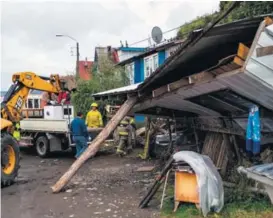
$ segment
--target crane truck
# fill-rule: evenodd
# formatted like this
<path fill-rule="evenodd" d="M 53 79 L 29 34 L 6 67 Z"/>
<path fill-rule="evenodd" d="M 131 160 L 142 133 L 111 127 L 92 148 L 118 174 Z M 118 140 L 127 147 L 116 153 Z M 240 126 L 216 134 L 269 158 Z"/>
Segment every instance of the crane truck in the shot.
<path fill-rule="evenodd" d="M 19 144 L 17 140 L 12 137 L 11 133 L 11 129 L 15 123 L 20 122 L 21 118 L 21 112 L 26 101 L 30 90 L 39 90 L 48 92 L 58 94 L 65 85 L 65 82 L 60 80 L 59 75 L 52 75 L 49 77 L 45 77 L 39 76 L 32 72 L 21 72 L 15 73 L 12 77 L 12 81 L 13 83 L 4 97 L 3 101 L 1 103 L 1 123 L 0 121 L 1 129 L 1 186 L 6 186 L 10 185 L 14 182 L 16 177 L 18 173 L 20 157 L 19 150 Z"/>

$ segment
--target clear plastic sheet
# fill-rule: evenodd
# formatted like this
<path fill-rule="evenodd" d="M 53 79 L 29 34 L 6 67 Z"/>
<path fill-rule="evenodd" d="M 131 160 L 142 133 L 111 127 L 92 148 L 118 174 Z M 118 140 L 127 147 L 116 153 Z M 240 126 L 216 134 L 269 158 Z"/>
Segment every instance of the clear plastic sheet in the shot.
<path fill-rule="evenodd" d="M 201 210 L 205 217 L 210 211 L 215 212 L 220 212 L 224 205 L 224 194 L 223 183 L 221 177 L 218 172 L 215 166 L 209 157 L 195 152 L 189 151 L 182 151 L 175 153 L 173 157 L 176 162 L 183 161 L 189 164 L 194 171 L 197 177 L 197 181 L 199 194 L 199 199 Z"/>

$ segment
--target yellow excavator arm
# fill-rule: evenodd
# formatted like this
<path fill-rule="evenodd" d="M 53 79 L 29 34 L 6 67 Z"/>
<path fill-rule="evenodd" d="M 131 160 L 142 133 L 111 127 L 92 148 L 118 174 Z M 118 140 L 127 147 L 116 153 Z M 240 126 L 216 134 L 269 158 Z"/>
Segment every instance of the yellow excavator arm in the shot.
<path fill-rule="evenodd" d="M 39 76 L 32 72 L 21 72 L 15 73 L 12 77 L 12 81 L 13 83 L 5 96 L 3 101 L 1 104 L 1 130 L 7 126 L 7 123 L 4 124 L 3 119 L 8 120 L 12 122 L 16 122 L 20 121 L 21 117 L 21 112 L 26 101 L 30 90 L 39 90 L 48 92 L 53 93 L 59 93 L 64 86 L 59 77 L 59 75 L 52 75 L 49 77 L 45 77 Z"/>

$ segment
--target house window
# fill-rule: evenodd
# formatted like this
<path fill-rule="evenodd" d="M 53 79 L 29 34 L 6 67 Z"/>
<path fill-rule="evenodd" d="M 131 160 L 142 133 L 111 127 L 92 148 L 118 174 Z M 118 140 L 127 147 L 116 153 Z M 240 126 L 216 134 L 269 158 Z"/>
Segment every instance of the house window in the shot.
<path fill-rule="evenodd" d="M 133 63 L 126 65 L 126 74 L 128 75 L 130 82 L 130 84 L 134 84 L 134 63 Z"/>
<path fill-rule="evenodd" d="M 34 99 L 34 108 L 40 108 L 39 101 L 39 99 Z"/>
<path fill-rule="evenodd" d="M 28 99 L 28 108 L 31 109 L 33 108 L 33 99 Z"/>
<path fill-rule="evenodd" d="M 144 59 L 144 71 L 145 79 L 151 75 L 158 67 L 158 54 L 153 55 L 149 56 Z"/>

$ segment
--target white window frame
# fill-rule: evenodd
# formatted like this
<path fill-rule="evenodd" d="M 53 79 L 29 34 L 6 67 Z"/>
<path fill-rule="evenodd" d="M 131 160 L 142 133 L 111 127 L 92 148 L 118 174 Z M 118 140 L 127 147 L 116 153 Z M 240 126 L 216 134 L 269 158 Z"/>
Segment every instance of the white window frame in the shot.
<path fill-rule="evenodd" d="M 157 53 L 152 55 L 151 55 L 145 58 L 144 59 L 144 77 L 145 79 L 151 75 L 158 67 L 158 55 Z"/>
<path fill-rule="evenodd" d="M 134 69 L 135 71 L 134 67 L 135 69 L 134 63 L 135 62 L 128 64 L 125 66 L 126 71 L 126 75 L 127 74 L 129 78 L 130 84 L 134 84 Z"/>

